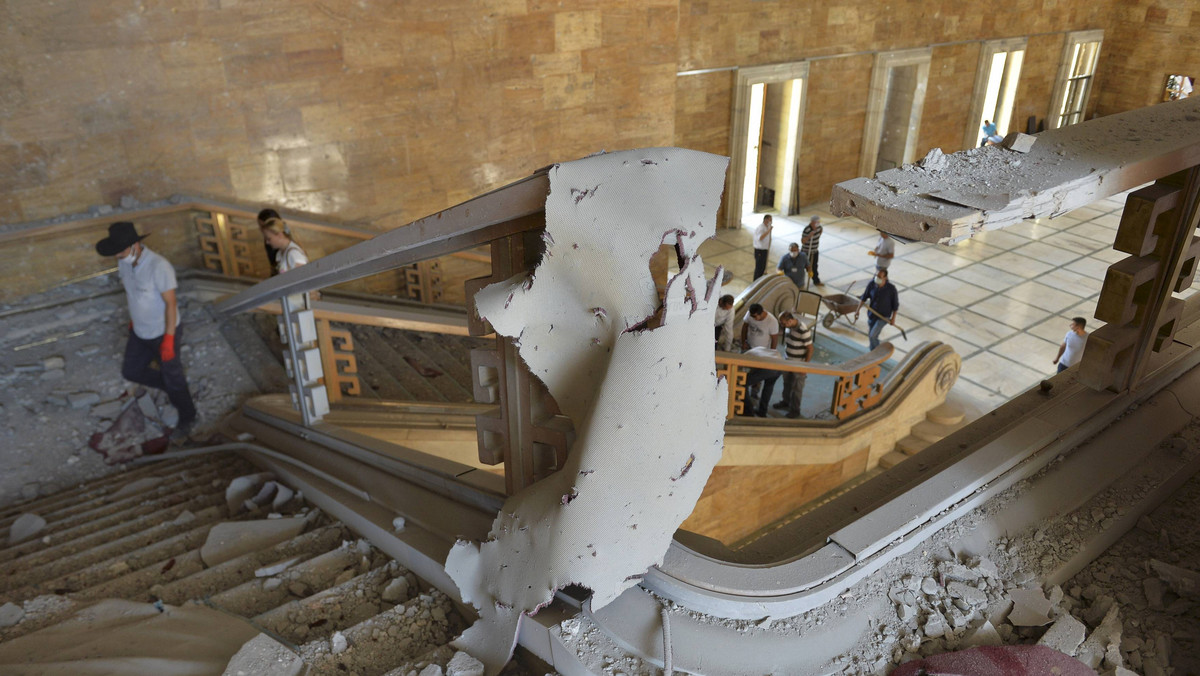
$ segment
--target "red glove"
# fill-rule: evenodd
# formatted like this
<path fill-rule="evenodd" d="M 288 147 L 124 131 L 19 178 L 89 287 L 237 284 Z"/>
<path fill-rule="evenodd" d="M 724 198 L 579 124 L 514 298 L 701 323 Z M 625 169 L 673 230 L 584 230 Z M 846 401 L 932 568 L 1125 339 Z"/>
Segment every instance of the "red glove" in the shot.
<path fill-rule="evenodd" d="M 161 361 L 164 362 L 170 361 L 176 358 L 175 343 L 175 336 L 172 334 L 165 334 L 163 337 L 160 348 Z"/>

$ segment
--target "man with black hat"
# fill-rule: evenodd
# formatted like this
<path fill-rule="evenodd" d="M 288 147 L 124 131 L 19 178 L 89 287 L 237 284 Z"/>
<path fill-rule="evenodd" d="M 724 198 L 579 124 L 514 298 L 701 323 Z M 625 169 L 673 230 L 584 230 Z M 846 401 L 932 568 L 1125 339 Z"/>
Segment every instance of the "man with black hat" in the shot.
<path fill-rule="evenodd" d="M 123 377 L 130 381 L 165 391 L 179 414 L 178 426 L 171 436 L 174 441 L 185 441 L 197 416 L 177 348 L 181 332 L 176 293 L 177 283 L 174 269 L 166 259 L 145 247 L 140 241 L 149 235 L 139 235 L 131 222 L 118 222 L 109 226 L 109 236 L 95 244 L 99 255 L 117 258 L 119 276 L 126 291 L 131 321 L 131 330 L 126 348 L 122 370 Z M 158 368 L 151 367 L 157 362 Z"/>

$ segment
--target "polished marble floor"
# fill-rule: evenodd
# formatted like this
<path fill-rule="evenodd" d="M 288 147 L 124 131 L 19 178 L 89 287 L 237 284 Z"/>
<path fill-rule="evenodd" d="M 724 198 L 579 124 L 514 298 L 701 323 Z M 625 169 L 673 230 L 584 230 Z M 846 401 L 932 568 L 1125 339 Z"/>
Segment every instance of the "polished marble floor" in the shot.
<path fill-rule="evenodd" d="M 897 324 L 907 331 L 907 341 L 893 328 L 885 327 L 882 338 L 893 342 L 898 358 L 924 340 L 940 340 L 953 346 L 963 358 L 963 368 L 954 390 L 988 411 L 1056 372 L 1052 361 L 1074 315 L 1087 318 L 1089 331 L 1102 324 L 1092 317 L 1107 267 L 1126 255 L 1111 249 L 1126 195 L 1118 195 L 1054 218 L 1027 221 L 1002 230 L 987 232 L 952 247 L 920 243 L 897 244 L 890 277 L 901 293 Z M 795 217 L 774 216 L 775 227 L 769 264 L 770 271 L 813 214 L 821 216 L 825 228 L 820 248 L 819 271 L 825 286 L 813 288 L 822 293 L 862 293 L 874 270 L 874 259 L 867 254 L 877 239 L 877 231 L 854 218 L 833 218 L 826 203 L 805 208 Z M 751 231 L 761 217 L 746 220 L 742 230 L 724 230 L 700 248 L 707 266 L 723 265 L 735 275 L 726 290 L 736 294 L 749 285 L 753 271 Z M 855 325 L 839 319 L 832 328 L 817 331 L 867 347 L 865 314 Z M 1179 296 L 1186 298 L 1200 290 L 1200 282 Z"/>

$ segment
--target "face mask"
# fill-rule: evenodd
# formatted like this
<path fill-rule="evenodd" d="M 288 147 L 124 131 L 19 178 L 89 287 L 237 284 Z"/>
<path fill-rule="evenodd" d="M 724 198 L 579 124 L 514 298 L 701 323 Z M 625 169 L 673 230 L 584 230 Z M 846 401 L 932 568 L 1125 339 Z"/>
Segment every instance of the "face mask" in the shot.
<path fill-rule="evenodd" d="M 886 282 L 885 278 L 881 276 L 876 276 L 875 278 L 875 282 L 877 286 L 883 286 Z"/>
<path fill-rule="evenodd" d="M 124 257 L 118 259 L 118 264 L 132 265 L 136 258 L 136 252 L 134 247 L 130 247 L 130 251 L 128 255 Z"/>

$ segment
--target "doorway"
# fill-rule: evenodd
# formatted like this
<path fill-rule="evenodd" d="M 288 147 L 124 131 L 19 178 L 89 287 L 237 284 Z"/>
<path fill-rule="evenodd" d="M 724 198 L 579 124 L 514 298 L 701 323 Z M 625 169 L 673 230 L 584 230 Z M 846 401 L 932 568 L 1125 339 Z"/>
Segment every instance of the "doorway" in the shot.
<path fill-rule="evenodd" d="M 877 54 L 872 76 L 862 154 L 860 161 L 860 176 L 872 176 L 878 172 L 898 167 L 914 160 L 928 77 L 931 51 L 927 48 Z"/>
<path fill-rule="evenodd" d="M 984 130 L 986 125 L 994 125 L 998 136 L 1003 137 L 1011 130 L 1011 118 L 1027 40 L 1023 37 L 985 42 L 982 46 L 979 65 L 972 97 L 972 105 L 967 128 L 964 138 L 964 148 L 968 149 L 985 144 L 988 140 Z"/>
<path fill-rule="evenodd" d="M 726 227 L 739 228 L 744 221 L 752 222 L 756 213 L 777 211 L 782 214 L 793 214 L 799 207 L 796 199 L 798 159 L 802 127 L 808 63 L 798 63 L 738 69 L 734 101 L 733 130 L 731 137 L 731 163 L 726 192 L 727 198 Z"/>

